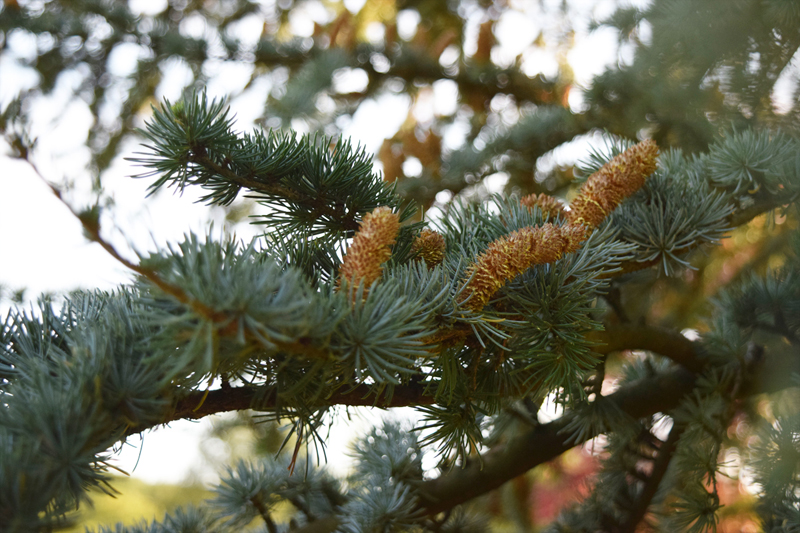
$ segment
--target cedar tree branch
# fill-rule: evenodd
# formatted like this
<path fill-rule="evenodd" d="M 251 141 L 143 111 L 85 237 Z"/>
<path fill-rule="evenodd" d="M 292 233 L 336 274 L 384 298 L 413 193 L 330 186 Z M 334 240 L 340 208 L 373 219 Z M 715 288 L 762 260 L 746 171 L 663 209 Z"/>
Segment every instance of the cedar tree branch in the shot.
<path fill-rule="evenodd" d="M 701 372 L 704 365 L 700 360 L 697 348 L 697 344 L 691 341 L 678 332 L 666 328 L 638 325 L 608 325 L 604 331 L 593 331 L 586 335 L 587 340 L 593 341 L 599 344 L 592 349 L 597 353 L 606 354 L 623 350 L 646 350 L 669 358 L 675 362 L 694 372 Z"/>

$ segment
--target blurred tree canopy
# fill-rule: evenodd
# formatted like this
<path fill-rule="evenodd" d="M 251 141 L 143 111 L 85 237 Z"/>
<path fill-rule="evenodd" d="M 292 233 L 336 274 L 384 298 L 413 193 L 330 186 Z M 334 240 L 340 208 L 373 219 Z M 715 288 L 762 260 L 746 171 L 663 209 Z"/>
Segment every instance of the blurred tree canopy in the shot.
<path fill-rule="evenodd" d="M 795 131 L 797 110 L 791 61 L 797 48 L 797 6 L 791 1 L 650 2 L 644 10 L 623 5 L 594 26 L 617 30 L 621 59 L 585 87 L 576 87 L 567 57 L 575 33 L 572 21 L 584 19 L 592 3 L 550 2 L 404 2 L 368 1 L 354 12 L 337 2 L 157 2 L 126 5 L 118 2 L 5 2 L 1 22 L 3 58 L 33 73 L 19 103 L 24 117 L 40 95 L 48 95 L 60 85 L 88 106 L 95 118 L 87 137 L 95 175 L 107 168 L 123 140 L 149 113 L 149 109 L 175 84 L 198 88 L 235 67 L 250 74 L 239 92 L 267 88 L 257 122 L 268 127 L 294 127 L 336 135 L 361 107 L 385 94 L 407 95 L 413 105 L 429 97 L 438 83 L 458 101 L 446 114 L 429 113 L 422 120 L 413 112 L 395 135 L 385 141 L 379 154 L 387 181 L 398 179 L 401 194 L 429 207 L 440 190 L 457 193 L 497 170 L 510 174 L 508 189 L 521 193 L 562 191 L 571 178 L 554 171 L 551 176 L 531 179 L 538 159 L 562 144 L 598 128 L 629 139 L 646 134 L 663 148 L 676 147 L 691 153 L 702 151 L 724 131 L 761 125 Z M 504 57 L 498 45 L 500 21 L 517 17 L 534 20 L 528 46 L 515 58 Z M 424 169 L 411 179 L 403 175 L 402 164 L 409 157 L 418 158 Z M 788 95 L 778 114 L 771 97 L 778 83 Z M 558 68 L 540 72 L 541 52 L 554 55 Z M 586 93 L 570 107 L 570 93 L 584 89 Z M 449 131 L 459 140 L 443 147 L 442 139 Z M 113 66 L 124 55 L 133 68 Z"/>

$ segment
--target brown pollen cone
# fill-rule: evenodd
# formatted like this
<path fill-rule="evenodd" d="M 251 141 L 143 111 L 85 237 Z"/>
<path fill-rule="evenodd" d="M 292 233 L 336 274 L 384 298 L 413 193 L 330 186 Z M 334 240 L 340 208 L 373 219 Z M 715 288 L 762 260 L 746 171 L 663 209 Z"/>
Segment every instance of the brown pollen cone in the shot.
<path fill-rule="evenodd" d="M 393 213 L 389 207 L 379 207 L 364 216 L 350 246 L 347 251 L 339 271 L 339 288 L 346 282 L 350 289 L 354 290 L 362 282 L 366 289 L 381 276 L 383 265 L 391 256 L 390 246 L 394 243 L 400 227 L 398 214 Z"/>
<path fill-rule="evenodd" d="M 415 240 L 412 246 L 412 251 L 417 257 L 425 260 L 427 267 L 432 268 L 443 261 L 445 249 L 445 240 L 442 235 L 429 229 L 425 228 Z"/>
<path fill-rule="evenodd" d="M 546 194 L 543 193 L 539 194 L 530 194 L 520 199 L 520 204 L 532 209 L 534 207 L 538 207 L 542 212 L 544 214 L 552 218 L 565 213 L 563 205 L 555 198 Z"/>
<path fill-rule="evenodd" d="M 654 141 L 646 140 L 635 145 L 615 157 L 595 173 L 591 175 L 581 188 L 578 195 L 570 205 L 571 209 L 566 216 L 572 224 L 582 224 L 595 228 L 625 199 L 633 194 L 644 185 L 646 178 L 656 170 L 656 159 L 658 155 L 658 149 Z"/>
<path fill-rule="evenodd" d="M 577 251 L 585 240 L 587 240 L 591 233 L 590 229 L 582 224 L 568 224 L 560 227 L 561 233 L 561 237 L 564 242 L 564 246 L 563 253 L 571 253 Z"/>
<path fill-rule="evenodd" d="M 558 226 L 548 223 L 538 227 L 526 227 L 511 233 L 492 242 L 487 248 L 466 271 L 464 280 L 469 280 L 463 292 L 462 302 L 468 299 L 464 307 L 476 311 L 481 310 L 498 290 L 508 281 L 535 265 L 549 263 L 559 260 L 562 255 L 576 250 L 589 233 L 585 228 L 578 226 Z"/>

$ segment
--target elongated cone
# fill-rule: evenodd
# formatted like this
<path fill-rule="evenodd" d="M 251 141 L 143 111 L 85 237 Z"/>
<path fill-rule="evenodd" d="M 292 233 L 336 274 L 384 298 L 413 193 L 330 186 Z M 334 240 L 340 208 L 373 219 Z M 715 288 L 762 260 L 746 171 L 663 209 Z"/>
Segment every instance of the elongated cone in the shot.
<path fill-rule="evenodd" d="M 577 197 L 572 201 L 567 218 L 571 223 L 584 225 L 595 228 L 625 199 L 633 194 L 643 186 L 646 178 L 656 170 L 656 159 L 658 155 L 658 149 L 654 141 L 647 140 L 637 144 L 615 157 L 595 173 L 591 175 L 581 188 Z"/>
<path fill-rule="evenodd" d="M 339 272 L 339 288 L 346 282 L 350 290 L 355 290 L 362 281 L 366 291 L 382 274 L 383 265 L 391 256 L 391 245 L 394 244 L 399 230 L 399 217 L 387 207 L 379 207 L 364 216 L 349 248 L 346 253 Z"/>
<path fill-rule="evenodd" d="M 538 227 L 526 227 L 511 233 L 492 242 L 487 248 L 466 271 L 464 280 L 469 280 L 462 293 L 466 308 L 477 311 L 483 308 L 497 291 L 508 281 L 535 265 L 553 262 L 561 258 L 564 253 L 569 253 L 578 249 L 581 243 L 588 235 L 588 229 L 582 225 L 558 226 L 548 223 Z"/>

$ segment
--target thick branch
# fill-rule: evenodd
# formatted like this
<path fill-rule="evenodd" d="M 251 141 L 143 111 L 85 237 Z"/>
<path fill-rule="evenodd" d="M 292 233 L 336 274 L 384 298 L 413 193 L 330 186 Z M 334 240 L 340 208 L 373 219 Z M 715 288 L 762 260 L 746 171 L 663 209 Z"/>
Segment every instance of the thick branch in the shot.
<path fill-rule="evenodd" d="M 638 349 L 647 350 L 665 356 L 695 372 L 702 369 L 693 343 L 681 335 L 668 329 L 649 326 L 609 326 L 606 331 L 589 333 L 586 337 L 599 344 L 594 349 L 599 353 L 604 354 L 626 349 Z M 174 408 L 160 423 L 167 423 L 181 419 L 199 419 L 212 414 L 249 409 L 267 410 L 276 408 L 280 403 L 273 386 L 245 386 L 207 391 L 193 391 L 178 401 Z M 376 395 L 372 387 L 362 384 L 319 400 L 318 407 L 337 405 L 356 406 L 371 406 L 384 408 L 419 405 L 430 405 L 434 403 L 434 396 L 425 394 L 425 386 L 415 384 L 394 386 L 390 400 Z M 135 434 L 149 427 L 132 427 L 126 434 Z"/>
<path fill-rule="evenodd" d="M 561 433 L 570 420 L 569 414 L 556 421 L 540 426 L 493 449 L 482 456 L 482 463 L 475 462 L 460 470 L 456 470 L 432 480 L 424 482 L 420 488 L 421 497 L 420 510 L 428 514 L 437 514 L 492 490 L 538 465 L 553 459 L 573 446 L 564 442 L 568 438 Z M 606 401 L 614 402 L 624 412 L 634 418 L 640 418 L 675 408 L 683 397 L 693 389 L 697 375 L 682 367 L 677 367 L 662 374 L 633 383 L 606 397 Z M 774 392 L 799 385 L 794 377 L 800 372 L 800 359 L 794 354 L 782 353 L 777 355 L 764 353 L 762 347 L 752 346 L 746 357 L 745 381 L 732 392 L 735 397 L 742 398 L 757 394 Z"/>
<path fill-rule="evenodd" d="M 490 491 L 536 466 L 553 459 L 574 446 L 565 442 L 569 439 L 562 432 L 569 421 L 569 415 L 558 420 L 539 426 L 524 434 L 516 437 L 484 454 L 481 462 L 476 461 L 459 470 L 454 470 L 437 478 L 423 483 L 419 488 L 421 510 L 427 514 L 437 514 Z M 676 407 L 683 396 L 691 391 L 695 384 L 696 374 L 679 367 L 656 377 L 638 381 L 606 397 L 606 401 L 614 402 L 624 412 L 634 418 L 640 418 Z"/>
<path fill-rule="evenodd" d="M 628 518 L 617 529 L 618 533 L 635 533 L 638 524 L 643 520 L 652 501 L 657 492 L 663 478 L 666 473 L 681 435 L 686 427 L 680 426 L 673 426 L 667 440 L 658 450 L 658 456 L 653 466 L 652 472 L 645 482 L 642 491 L 636 501 L 634 509 L 629 510 Z"/>
<path fill-rule="evenodd" d="M 623 350 L 647 350 L 669 358 L 693 372 L 701 372 L 704 365 L 700 360 L 696 344 L 674 330 L 652 326 L 634 325 L 613 325 L 606 327 L 605 331 L 590 332 L 585 338 L 599 344 L 593 350 L 599 353 L 606 354 Z"/>
<path fill-rule="evenodd" d="M 621 325 L 608 327 L 605 331 L 588 333 L 587 338 L 599 344 L 593 349 L 599 353 L 604 354 L 627 349 L 638 349 L 647 350 L 667 357 L 694 372 L 700 371 L 702 366 L 698 358 L 695 344 L 678 333 L 667 329 L 648 326 L 635 326 Z M 232 387 L 208 391 L 192 391 L 178 401 L 172 410 L 161 420 L 162 425 L 180 419 L 199 419 L 212 414 L 250 409 L 269 410 L 278 407 L 280 402 L 275 388 L 269 385 Z M 337 405 L 378 407 L 383 408 L 434 404 L 435 397 L 425 393 L 425 387 L 419 384 L 399 385 L 394 387 L 390 399 L 375 395 L 373 387 L 362 384 L 351 388 L 342 387 L 343 392 L 336 392 L 326 398 L 320 398 L 315 406 L 320 407 Z M 135 434 L 150 428 L 150 426 L 137 426 L 128 429 L 126 435 Z M 303 353 L 300 345 L 291 353 Z"/>
<path fill-rule="evenodd" d="M 729 219 L 731 227 L 737 227 L 746 224 L 756 217 L 762 214 L 786 205 L 797 200 L 796 196 L 789 198 L 785 196 L 775 195 L 769 195 L 765 194 L 762 198 L 757 198 L 753 204 L 743 209 L 737 210 L 729 216 Z"/>
<path fill-rule="evenodd" d="M 173 410 L 158 423 L 163 424 L 182 419 L 199 419 L 212 414 L 250 409 L 261 410 L 271 410 L 279 406 L 280 401 L 273 386 L 246 386 L 235 388 L 228 387 L 209 391 L 193 391 L 177 402 Z M 377 407 L 385 408 L 415 405 L 432 405 L 435 397 L 425 394 L 425 387 L 421 385 L 395 385 L 390 399 L 375 394 L 372 387 L 362 384 L 319 400 L 314 406 L 319 407 L 336 405 Z M 125 432 L 126 436 L 142 432 L 153 427 L 148 425 L 131 427 Z"/>

